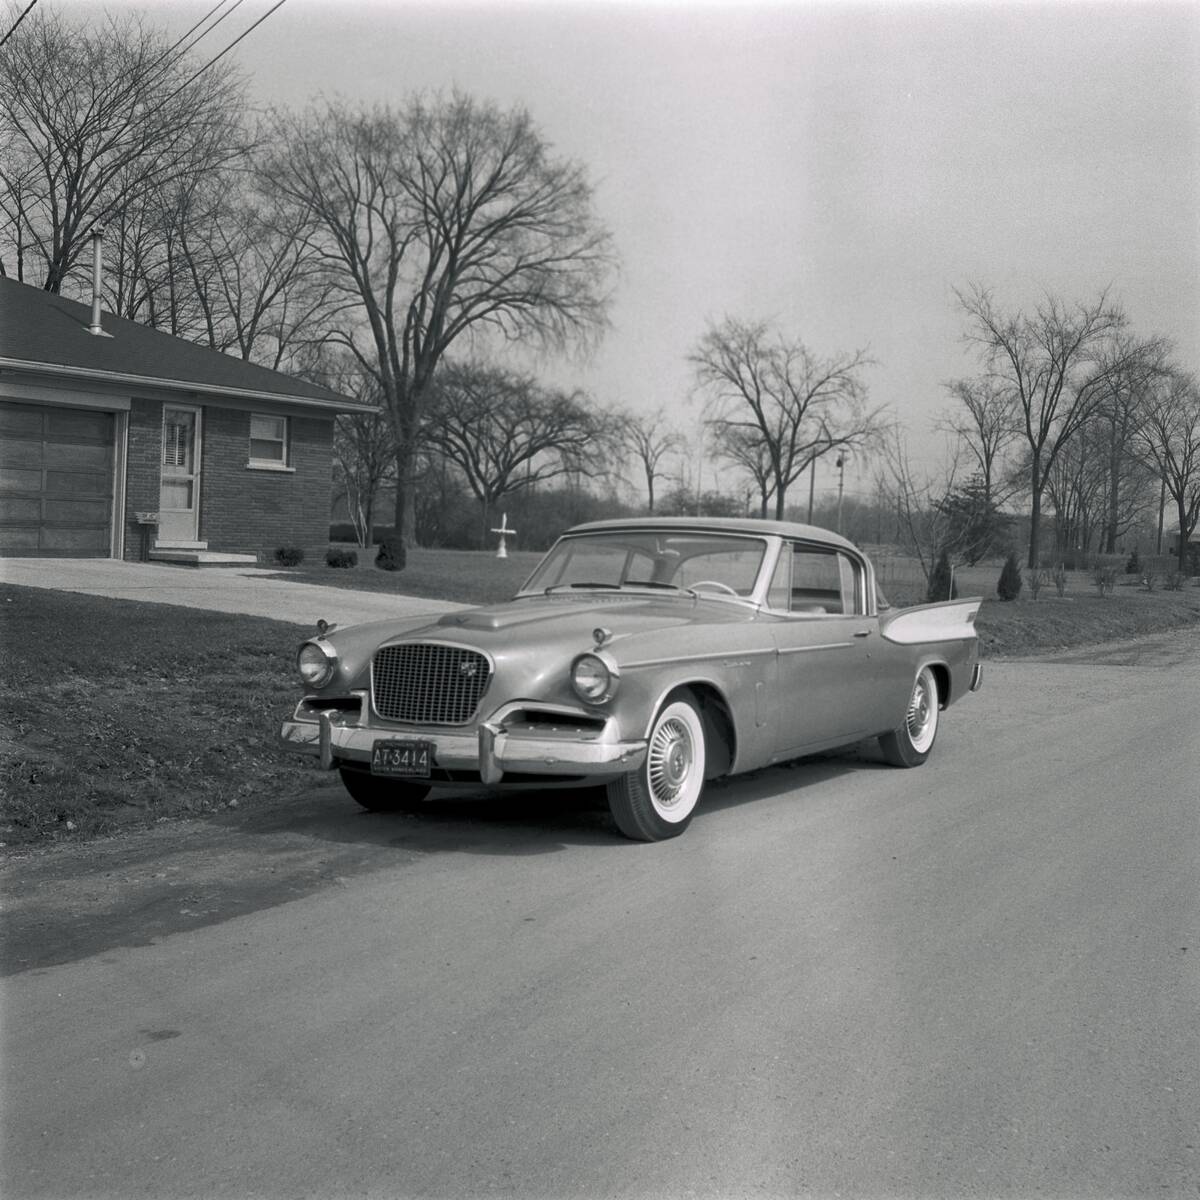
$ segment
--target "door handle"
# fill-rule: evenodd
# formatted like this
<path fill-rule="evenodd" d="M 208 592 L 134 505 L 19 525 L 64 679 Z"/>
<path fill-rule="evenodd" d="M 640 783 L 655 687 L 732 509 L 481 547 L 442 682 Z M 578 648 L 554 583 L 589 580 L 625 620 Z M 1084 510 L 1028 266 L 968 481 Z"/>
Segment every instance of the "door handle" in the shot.
<path fill-rule="evenodd" d="M 854 631 L 853 633 L 853 637 L 861 639 L 865 639 L 871 635 L 871 630 L 869 629 Z"/>

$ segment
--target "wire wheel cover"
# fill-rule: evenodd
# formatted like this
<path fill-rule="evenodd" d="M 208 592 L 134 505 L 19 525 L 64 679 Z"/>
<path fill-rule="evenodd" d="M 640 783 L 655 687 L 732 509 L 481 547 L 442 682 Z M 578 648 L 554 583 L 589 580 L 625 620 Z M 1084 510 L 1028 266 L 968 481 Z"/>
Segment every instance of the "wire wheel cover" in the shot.
<path fill-rule="evenodd" d="M 929 749 L 936 733 L 938 709 L 938 703 L 936 689 L 932 676 L 928 669 L 924 669 L 918 675 L 909 704 L 906 717 L 906 726 L 909 738 L 914 748 L 922 753 Z"/>
<path fill-rule="evenodd" d="M 648 753 L 648 777 L 652 801 L 658 809 L 668 811 L 682 799 L 692 778 L 695 753 L 692 732 L 684 721 L 675 716 L 661 722 L 654 731 Z"/>

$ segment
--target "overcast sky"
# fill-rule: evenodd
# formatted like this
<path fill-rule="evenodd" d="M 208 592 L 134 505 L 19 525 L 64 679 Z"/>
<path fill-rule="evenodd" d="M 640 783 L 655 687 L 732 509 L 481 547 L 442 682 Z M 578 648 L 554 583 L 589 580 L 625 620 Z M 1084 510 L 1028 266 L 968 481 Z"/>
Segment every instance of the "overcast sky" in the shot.
<path fill-rule="evenodd" d="M 527 107 L 556 151 L 590 166 L 598 213 L 614 234 L 622 261 L 609 334 L 592 360 L 561 373 L 605 401 L 649 410 L 660 403 L 692 425 L 698 419 L 685 358 L 709 321 L 728 315 L 771 318 L 822 355 L 867 346 L 878 364 L 867 376 L 873 402 L 888 404 L 918 438 L 929 439 L 932 419 L 947 406 L 943 382 L 974 371 L 952 289 L 976 282 L 991 286 L 1004 305 L 1031 305 L 1047 290 L 1075 300 L 1111 286 L 1138 332 L 1172 337 L 1185 364 L 1200 369 L 1200 3 L 715 4 L 364 0 L 289 0 L 233 51 L 260 101 L 300 106 L 319 91 L 367 101 L 399 101 L 412 90 L 460 88 L 482 97 Z M 247 0 L 206 44 L 220 48 L 274 2 Z M 160 2 L 141 6 L 175 29 L 210 6 Z M 866 477 L 851 475 L 847 487 L 868 488 Z"/>

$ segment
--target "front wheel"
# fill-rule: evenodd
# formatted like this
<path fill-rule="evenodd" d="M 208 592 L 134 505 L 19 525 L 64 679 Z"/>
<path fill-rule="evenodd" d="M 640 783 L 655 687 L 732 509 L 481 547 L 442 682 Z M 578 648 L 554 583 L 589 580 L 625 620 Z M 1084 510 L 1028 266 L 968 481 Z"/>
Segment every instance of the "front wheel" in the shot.
<path fill-rule="evenodd" d="M 926 665 L 917 675 L 911 695 L 903 724 L 893 732 L 880 736 L 879 743 L 886 761 L 894 766 L 908 768 L 919 766 L 928 758 L 936 736 L 939 718 L 939 698 L 937 686 L 932 669 Z"/>
<path fill-rule="evenodd" d="M 704 786 L 706 751 L 702 719 L 689 693 L 666 704 L 657 716 L 650 734 L 646 759 L 638 770 L 630 772 L 607 785 L 607 798 L 614 821 L 623 835 L 634 840 L 656 841 L 678 836 L 690 822 Z"/>
<path fill-rule="evenodd" d="M 430 786 L 374 776 L 368 772 L 339 767 L 341 781 L 353 799 L 364 808 L 373 812 L 392 812 L 411 811 L 423 802 L 431 790 Z"/>

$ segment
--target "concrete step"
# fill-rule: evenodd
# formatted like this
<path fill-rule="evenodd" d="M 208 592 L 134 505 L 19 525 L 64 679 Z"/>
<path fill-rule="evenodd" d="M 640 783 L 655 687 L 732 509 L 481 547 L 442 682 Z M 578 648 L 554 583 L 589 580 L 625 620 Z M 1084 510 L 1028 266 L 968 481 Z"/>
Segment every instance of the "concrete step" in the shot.
<path fill-rule="evenodd" d="M 258 561 L 257 555 L 253 554 L 224 552 L 175 548 L 157 548 L 149 550 L 149 560 L 155 562 L 198 567 L 227 566 L 256 566 Z"/>

